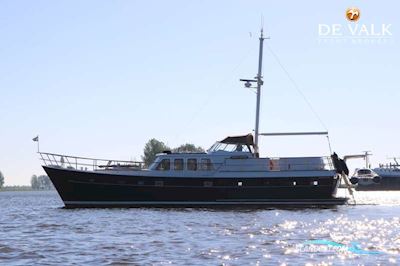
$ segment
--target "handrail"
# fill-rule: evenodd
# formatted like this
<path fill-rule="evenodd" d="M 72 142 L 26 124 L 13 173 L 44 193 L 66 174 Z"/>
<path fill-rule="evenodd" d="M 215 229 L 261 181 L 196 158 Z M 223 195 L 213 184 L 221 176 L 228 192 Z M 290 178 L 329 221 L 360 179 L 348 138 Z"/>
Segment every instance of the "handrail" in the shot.
<path fill-rule="evenodd" d="M 259 135 L 264 136 L 297 136 L 314 135 L 328 135 L 328 132 L 326 131 L 320 131 L 318 132 L 283 132 L 265 133 L 259 133 Z"/>
<path fill-rule="evenodd" d="M 41 152 L 37 152 L 40 154 L 53 155 L 57 156 L 61 156 L 70 158 L 85 159 L 92 160 L 109 161 L 129 162 L 137 162 L 144 163 L 140 161 L 131 161 L 121 160 L 103 159 L 98 158 L 84 157 L 74 156 L 70 155 L 60 154 L 53 153 Z"/>
<path fill-rule="evenodd" d="M 303 158 L 299 157 L 277 157 L 275 158 L 264 158 L 266 159 L 264 163 L 259 159 L 253 158 L 249 158 L 245 164 L 236 164 L 237 160 L 241 160 L 241 158 L 227 158 L 221 163 L 213 162 L 213 171 L 245 171 L 249 170 L 264 171 L 304 171 L 327 170 L 333 170 L 333 166 L 330 157 L 307 157 Z M 85 157 L 73 156 L 51 153 L 39 152 L 41 159 L 46 166 L 54 166 L 68 169 L 100 171 L 119 170 L 140 170 L 144 169 L 144 162 L 120 160 L 100 159 Z M 197 166 L 198 169 L 203 169 L 200 160 Z M 307 159 L 320 159 L 317 161 L 307 161 Z M 173 168 L 172 161 L 171 162 L 171 169 Z"/>
<path fill-rule="evenodd" d="M 84 157 L 74 156 L 52 153 L 42 152 L 38 152 L 40 155 L 40 160 L 47 166 L 55 166 L 63 168 L 74 169 L 79 170 L 79 166 L 83 170 L 88 170 L 88 168 L 92 168 L 93 171 L 104 170 L 113 170 L 122 168 L 139 170 L 144 169 L 144 162 L 122 160 L 104 159 Z"/>

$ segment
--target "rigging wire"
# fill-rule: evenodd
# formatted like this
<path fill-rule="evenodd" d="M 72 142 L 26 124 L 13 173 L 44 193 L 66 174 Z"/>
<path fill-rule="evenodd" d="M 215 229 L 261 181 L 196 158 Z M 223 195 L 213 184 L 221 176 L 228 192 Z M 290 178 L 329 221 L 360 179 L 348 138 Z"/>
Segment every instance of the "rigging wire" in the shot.
<path fill-rule="evenodd" d="M 287 76 L 288 78 L 291 82 L 294 87 L 301 96 L 319 122 L 323 127 L 326 131 L 328 131 L 327 127 L 313 107 L 310 102 L 305 95 L 300 89 L 298 85 L 297 84 L 283 65 L 276 54 L 268 44 L 266 44 L 267 49 L 268 49 L 278 64 Z"/>
<path fill-rule="evenodd" d="M 331 144 L 330 140 L 329 135 L 325 136 L 327 137 L 327 140 L 329 148 L 330 154 L 333 154 L 331 146 Z"/>
<path fill-rule="evenodd" d="M 176 140 L 180 139 L 182 133 L 186 131 L 196 119 L 198 116 L 213 99 L 216 99 L 215 95 L 217 94 L 214 92 L 219 92 L 222 87 L 223 89 L 223 84 L 227 82 L 226 81 L 230 79 L 231 75 L 230 74 L 234 73 L 255 50 L 255 49 L 252 45 L 240 59 L 238 64 L 237 64 L 228 72 L 229 74 L 229 78 L 228 75 L 227 75 L 221 79 L 219 83 L 215 86 L 215 90 L 212 91 L 212 93 L 210 92 L 206 99 L 203 102 L 199 108 L 192 114 L 190 119 L 186 123 L 184 128 L 180 130 L 178 134 L 176 135 L 174 139 Z M 250 38 L 252 38 L 251 34 L 250 33 Z"/>
<path fill-rule="evenodd" d="M 277 55 L 267 43 L 266 45 L 267 48 L 278 64 L 287 76 L 290 81 L 294 87 L 301 96 L 311 111 L 325 130 L 328 131 L 328 129 L 324 122 L 323 122 L 321 118 L 315 110 L 310 102 L 305 95 L 301 90 L 295 81 L 284 66 L 283 65 L 279 59 Z M 331 155 L 332 153 L 331 143 L 330 140 L 329 135 L 327 135 L 327 140 L 330 153 Z"/>

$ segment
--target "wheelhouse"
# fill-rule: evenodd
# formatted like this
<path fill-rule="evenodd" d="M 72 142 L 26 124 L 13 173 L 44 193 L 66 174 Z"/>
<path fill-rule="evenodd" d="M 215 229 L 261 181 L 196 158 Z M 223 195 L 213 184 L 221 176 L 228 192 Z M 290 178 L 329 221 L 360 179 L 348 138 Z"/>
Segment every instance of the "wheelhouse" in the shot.
<path fill-rule="evenodd" d="M 254 144 L 252 135 L 248 133 L 248 135 L 229 137 L 217 142 L 208 149 L 206 153 L 173 153 L 168 151 L 158 154 L 156 159 L 153 164 L 149 168 L 150 170 L 165 171 L 212 171 L 216 169 L 216 165 L 221 165 L 226 159 L 235 158 L 254 158 Z"/>
<path fill-rule="evenodd" d="M 254 149 L 253 136 L 250 134 L 242 136 L 229 137 L 217 142 L 208 149 L 206 153 L 173 153 L 168 151 L 158 154 L 155 161 L 149 168 L 150 171 L 155 171 L 159 172 L 164 171 L 168 176 L 167 172 L 175 173 L 184 172 L 191 175 L 199 172 L 201 176 L 200 171 L 205 174 L 212 171 L 229 172 L 235 171 L 240 172 L 254 172 L 261 171 L 266 172 L 273 171 L 277 172 L 286 171 L 318 171 L 331 170 L 330 158 L 320 157 L 314 157 L 270 158 L 258 158 L 254 153 Z"/>
<path fill-rule="evenodd" d="M 254 145 L 253 136 L 250 134 L 242 136 L 227 137 L 221 141 L 217 142 L 209 148 L 207 152 L 210 154 L 210 153 L 231 152 L 239 152 L 248 153 L 254 155 Z"/>

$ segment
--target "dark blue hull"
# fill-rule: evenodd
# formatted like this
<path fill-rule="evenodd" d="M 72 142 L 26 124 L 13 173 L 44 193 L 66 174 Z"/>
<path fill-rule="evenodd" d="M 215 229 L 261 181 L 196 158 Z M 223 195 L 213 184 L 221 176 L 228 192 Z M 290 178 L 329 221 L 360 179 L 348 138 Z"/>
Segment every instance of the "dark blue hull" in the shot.
<path fill-rule="evenodd" d="M 346 203 L 346 198 L 334 198 L 339 179 L 332 177 L 318 177 L 284 178 L 280 177 L 272 178 L 212 178 L 156 177 L 130 176 L 99 173 L 94 172 L 69 170 L 44 166 L 44 169 L 50 178 L 62 199 L 66 207 L 141 207 L 145 206 L 180 207 L 239 206 L 280 205 L 337 205 Z"/>

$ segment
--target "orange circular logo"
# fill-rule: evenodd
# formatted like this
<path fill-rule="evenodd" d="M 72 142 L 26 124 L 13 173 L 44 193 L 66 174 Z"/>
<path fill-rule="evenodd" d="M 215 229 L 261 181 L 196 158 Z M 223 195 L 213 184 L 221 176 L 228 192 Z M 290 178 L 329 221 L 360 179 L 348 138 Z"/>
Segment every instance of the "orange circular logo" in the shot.
<path fill-rule="evenodd" d="M 346 18 L 351 21 L 355 22 L 359 19 L 360 15 L 360 10 L 358 8 L 354 7 L 350 8 L 349 7 L 346 11 Z"/>

